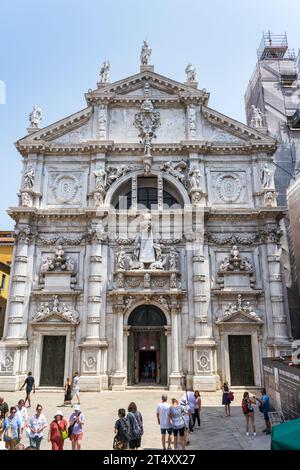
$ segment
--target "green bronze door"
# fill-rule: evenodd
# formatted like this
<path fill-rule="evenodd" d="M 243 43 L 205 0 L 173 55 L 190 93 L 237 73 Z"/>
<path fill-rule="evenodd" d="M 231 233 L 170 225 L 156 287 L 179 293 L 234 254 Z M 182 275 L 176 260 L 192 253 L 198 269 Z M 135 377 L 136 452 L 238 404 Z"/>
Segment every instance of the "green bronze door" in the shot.
<path fill-rule="evenodd" d="M 42 362 L 41 373 L 40 386 L 58 387 L 62 387 L 64 384 L 65 353 L 66 340 L 66 336 L 43 336 Z"/>
<path fill-rule="evenodd" d="M 254 382 L 253 361 L 252 354 L 251 335 L 228 335 L 229 351 L 230 364 L 231 386 L 253 386 Z"/>

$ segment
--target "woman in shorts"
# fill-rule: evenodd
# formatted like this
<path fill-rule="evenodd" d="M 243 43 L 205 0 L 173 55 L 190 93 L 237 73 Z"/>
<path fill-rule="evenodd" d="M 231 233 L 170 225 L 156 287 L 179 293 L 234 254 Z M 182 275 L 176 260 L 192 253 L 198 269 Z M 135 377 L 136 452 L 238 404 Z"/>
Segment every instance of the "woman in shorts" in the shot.
<path fill-rule="evenodd" d="M 175 449 L 176 451 L 177 447 L 178 438 L 177 437 L 179 432 L 180 440 L 180 444 L 182 449 L 185 450 L 185 421 L 183 415 L 183 410 L 182 406 L 180 406 L 178 401 L 175 397 L 172 400 L 172 405 L 169 410 L 169 417 L 173 431 L 174 439 L 174 451 Z"/>

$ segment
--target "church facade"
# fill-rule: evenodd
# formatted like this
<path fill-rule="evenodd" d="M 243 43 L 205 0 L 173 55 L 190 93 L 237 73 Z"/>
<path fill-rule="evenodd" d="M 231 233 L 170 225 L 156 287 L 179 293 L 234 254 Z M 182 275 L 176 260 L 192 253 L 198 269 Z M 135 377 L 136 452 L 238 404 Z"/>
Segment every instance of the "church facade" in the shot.
<path fill-rule="evenodd" d="M 190 64 L 186 69 L 186 82 L 180 83 L 155 72 L 144 44 L 139 73 L 113 83 L 109 83 L 109 63 L 104 63 L 97 88 L 86 93 L 86 108 L 51 125 L 40 129 L 41 110 L 35 107 L 31 114 L 28 135 L 16 143 L 23 160 L 23 173 L 19 196 L 19 206 L 10 208 L 9 213 L 16 223 L 16 238 L 4 335 L 0 345 L 0 390 L 16 390 L 23 381 L 27 371 L 32 371 L 38 387 L 59 387 L 77 370 L 80 375 L 81 390 L 96 391 L 106 389 L 120 390 L 140 384 L 159 385 L 178 390 L 187 385 L 200 390 L 217 390 L 225 379 L 232 386 L 258 386 L 262 384 L 262 357 L 282 354 L 290 349 L 291 339 L 286 291 L 281 272 L 281 233 L 279 224 L 283 210 L 277 206 L 271 164 L 277 143 L 265 133 L 236 121 L 208 107 L 209 93 L 197 87 L 195 70 Z"/>

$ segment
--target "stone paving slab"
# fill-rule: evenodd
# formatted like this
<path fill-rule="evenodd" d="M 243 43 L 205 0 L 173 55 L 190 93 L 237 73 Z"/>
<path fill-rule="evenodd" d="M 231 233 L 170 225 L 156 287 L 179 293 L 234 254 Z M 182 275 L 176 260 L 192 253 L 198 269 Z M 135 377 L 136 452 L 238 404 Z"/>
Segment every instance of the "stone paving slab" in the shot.
<path fill-rule="evenodd" d="M 170 402 L 172 397 L 181 398 L 183 392 L 172 392 L 160 390 L 135 390 L 131 389 L 123 392 L 108 391 L 100 392 L 81 392 L 81 407 L 85 416 L 86 422 L 82 448 L 88 450 L 112 450 L 113 430 L 118 408 L 126 408 L 131 401 L 135 401 L 143 416 L 145 433 L 142 442 L 143 448 L 152 449 L 161 449 L 160 433 L 156 418 L 156 406 L 160 401 L 161 393 L 166 393 Z M 201 394 L 202 400 L 201 427 L 191 434 L 188 449 L 210 450 L 223 449 L 241 450 L 270 449 L 270 436 L 266 436 L 262 431 L 264 427 L 264 421 L 261 413 L 256 408 L 255 417 L 257 432 L 257 437 L 247 437 L 245 430 L 245 419 L 240 405 L 243 391 L 237 391 L 235 395 L 235 400 L 231 407 L 231 417 L 224 417 L 224 407 L 220 405 L 222 400 L 222 392 L 205 392 Z M 69 407 L 61 407 L 63 400 L 63 393 L 41 391 L 37 390 L 36 394 L 32 394 L 32 408 L 28 409 L 29 417 L 33 414 L 36 406 L 39 402 L 44 408 L 44 412 L 49 424 L 57 409 L 62 409 L 68 419 L 73 409 Z M 24 398 L 24 391 L 20 392 L 1 392 L 9 406 L 15 405 L 20 398 Z M 41 449 L 49 449 L 50 445 L 46 440 L 48 429 L 42 442 Z M 71 449 L 71 444 L 68 438 L 65 444 L 65 450 Z M 24 437 L 24 444 L 28 444 L 28 439 Z"/>

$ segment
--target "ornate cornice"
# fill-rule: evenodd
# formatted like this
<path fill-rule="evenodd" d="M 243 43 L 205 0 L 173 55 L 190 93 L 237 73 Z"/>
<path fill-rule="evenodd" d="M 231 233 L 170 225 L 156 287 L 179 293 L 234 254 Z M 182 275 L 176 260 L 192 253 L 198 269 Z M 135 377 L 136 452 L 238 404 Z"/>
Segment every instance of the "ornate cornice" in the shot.
<path fill-rule="evenodd" d="M 21 141 L 17 142 L 16 146 L 19 152 L 24 156 L 30 153 L 50 155 L 71 155 L 82 154 L 89 155 L 99 153 L 115 153 L 143 155 L 144 151 L 144 147 L 139 143 L 120 143 L 112 141 L 102 141 L 89 140 L 75 144 L 66 144 L 50 143 L 45 140 L 38 140 L 36 141 Z M 191 151 L 200 153 L 206 155 L 249 155 L 264 152 L 271 155 L 276 151 L 276 144 L 260 141 L 239 143 L 226 143 L 210 141 L 190 141 L 182 141 L 177 143 L 169 142 L 155 143 L 152 147 L 152 152 L 153 156 L 168 155 L 175 153 L 181 155 L 185 155 Z"/>

